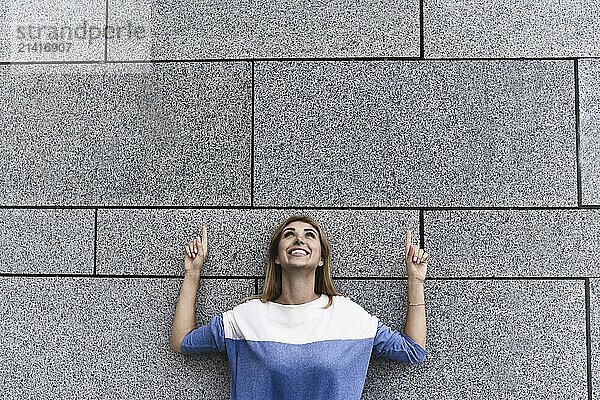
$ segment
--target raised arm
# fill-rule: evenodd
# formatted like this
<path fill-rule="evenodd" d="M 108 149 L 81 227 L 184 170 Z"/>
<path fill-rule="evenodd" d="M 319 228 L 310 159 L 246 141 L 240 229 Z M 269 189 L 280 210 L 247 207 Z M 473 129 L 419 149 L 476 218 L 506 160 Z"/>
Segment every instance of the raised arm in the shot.
<path fill-rule="evenodd" d="M 426 345 L 426 322 L 424 294 L 424 283 L 427 267 L 427 262 L 429 255 L 416 245 L 412 245 L 412 232 L 409 230 L 406 235 L 406 245 L 405 258 L 408 280 L 408 303 L 405 326 L 404 330 L 406 334 L 424 349 Z"/>
<path fill-rule="evenodd" d="M 182 343 L 185 336 L 191 331 L 196 328 L 196 316 L 195 311 L 197 290 L 199 285 L 201 268 L 206 257 L 207 253 L 207 231 L 206 226 L 202 226 L 202 238 L 198 237 L 185 246 L 184 263 L 184 279 L 181 287 L 172 327 L 170 342 L 170 347 L 173 351 L 180 352 Z"/>

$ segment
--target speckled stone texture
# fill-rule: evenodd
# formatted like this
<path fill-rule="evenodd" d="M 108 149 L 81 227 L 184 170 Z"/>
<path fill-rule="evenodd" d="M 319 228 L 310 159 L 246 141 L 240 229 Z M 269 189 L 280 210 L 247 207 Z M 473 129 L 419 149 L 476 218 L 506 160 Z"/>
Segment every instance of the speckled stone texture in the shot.
<path fill-rule="evenodd" d="M 105 1 L 101 0 L 79 1 L 67 0 L 33 1 L 19 0 L 5 0 L 0 3 L 0 62 L 35 61 L 99 61 L 104 59 L 104 52 L 105 42 L 102 31 L 105 23 Z"/>
<path fill-rule="evenodd" d="M 201 59 L 287 57 L 417 57 L 420 51 L 419 4 L 417 0 L 392 0 L 353 2 L 342 0 L 327 1 L 291 0 L 281 2 L 257 1 L 215 2 L 206 0 L 191 2 L 179 0 L 166 1 L 148 0 L 137 2 L 109 0 L 109 20 L 117 26 L 125 26 L 129 20 L 138 28 L 147 28 L 148 35 L 134 38 L 124 37 L 114 40 L 108 39 L 108 60 L 165 59 Z"/>
<path fill-rule="evenodd" d="M 69 273 L 92 274 L 94 265 L 94 210 L 85 209 L 0 209 L 0 273 L 8 273 L 65 274 Z"/>
<path fill-rule="evenodd" d="M 499 399 L 587 399 L 585 297 L 584 280 L 428 280 L 425 284 L 428 359 L 424 365 L 406 365 L 373 356 L 362 399 L 421 399 L 426 398 L 455 400 L 492 398 Z M 336 285 L 347 295 L 389 326 L 398 330 L 404 330 L 407 297 L 405 280 L 336 281 Z"/>
<path fill-rule="evenodd" d="M 332 255 L 332 272 L 334 276 L 384 276 L 401 277 L 406 276 L 406 268 L 403 262 L 406 230 L 412 230 L 413 243 L 419 243 L 418 211 L 372 210 L 206 210 L 132 210 L 100 209 L 98 213 L 98 260 L 97 273 L 102 274 L 181 274 L 183 270 L 183 251 L 185 244 L 191 241 L 201 223 L 207 225 L 208 247 L 208 256 L 202 270 L 204 276 L 238 276 L 242 275 L 264 276 L 270 240 L 278 225 L 291 215 L 306 215 L 315 219 L 325 231 L 331 245 Z"/>
<path fill-rule="evenodd" d="M 423 4 L 424 18 L 423 24 L 424 30 L 425 58 L 458 57 L 462 58 L 479 57 L 577 57 L 600 56 L 600 26 L 598 22 L 600 4 L 599 0 L 547 0 L 542 2 L 534 0 L 519 1 L 461 0 L 454 1 L 434 0 L 425 0 Z"/>
<path fill-rule="evenodd" d="M 74 65 L 0 65 L 0 114 L 4 120 L 0 127 L 0 151 L 5 156 L 0 174 L 0 205 L 166 205 L 250 205 L 251 73 L 250 63 L 231 62 L 227 63 L 185 63 Z"/>
<path fill-rule="evenodd" d="M 338 288 L 394 329 L 404 330 L 407 307 L 407 279 L 404 259 L 406 230 L 430 254 L 425 285 L 428 360 L 421 365 L 405 365 L 373 355 L 362 399 L 511 400 L 600 400 L 600 244 L 600 59 L 600 0 L 496 1 L 389 0 L 373 1 L 193 1 L 173 0 L 41 1 L 7 0 L 0 5 L 0 400 L 192 399 L 228 400 L 230 377 L 225 354 L 182 355 L 169 349 L 170 332 L 182 282 L 183 250 L 202 222 L 208 226 L 209 252 L 203 271 L 195 311 L 199 325 L 262 289 L 269 241 L 278 224 L 290 215 L 308 215 L 319 221 L 331 241 L 333 277 Z M 85 23 L 88 32 L 65 52 L 18 51 L 18 44 L 44 41 L 19 38 L 19 27 L 79 28 Z M 89 30 L 106 26 L 107 39 Z"/>
<path fill-rule="evenodd" d="M 589 59 L 578 61 L 580 123 L 580 152 L 581 186 L 582 203 L 586 205 L 596 205 L 600 204 L 600 87 L 600 61 Z"/>
<path fill-rule="evenodd" d="M 279 222 L 287 218 L 288 212 L 281 210 L 230 210 L 208 209 L 172 210 L 122 210 L 110 209 L 99 210 L 98 223 L 98 274 L 183 274 L 183 253 L 185 245 L 191 242 L 201 224 L 207 225 L 208 255 L 201 273 L 208 276 L 223 275 L 258 275 L 264 272 L 267 253 L 271 236 Z"/>
<path fill-rule="evenodd" d="M 255 205 L 274 207 L 283 206 L 304 207 L 361 206 L 370 207 L 405 206 L 416 207 L 577 206 L 573 61 L 488 60 L 484 61 L 343 61 L 255 62 Z"/>
<path fill-rule="evenodd" d="M 2 393 L 16 400 L 39 398 L 63 399 L 154 398 L 174 399 L 178 398 L 227 399 L 229 391 L 229 374 L 225 352 L 196 355 L 183 355 L 173 352 L 169 347 L 171 326 L 181 284 L 181 279 L 146 279 L 1 277 L 0 282 L 0 328 L 3 333 L 0 342 L 0 370 Z M 242 297 L 254 292 L 254 280 L 201 280 L 197 300 L 197 322 L 205 325 L 214 314 L 235 306 Z"/>
<path fill-rule="evenodd" d="M 429 263 L 428 277 L 576 277 L 595 276 L 600 274 L 600 210 L 572 209 L 565 210 L 425 210 L 424 215 L 426 229 L 425 240 L 426 250 L 434 255 Z"/>

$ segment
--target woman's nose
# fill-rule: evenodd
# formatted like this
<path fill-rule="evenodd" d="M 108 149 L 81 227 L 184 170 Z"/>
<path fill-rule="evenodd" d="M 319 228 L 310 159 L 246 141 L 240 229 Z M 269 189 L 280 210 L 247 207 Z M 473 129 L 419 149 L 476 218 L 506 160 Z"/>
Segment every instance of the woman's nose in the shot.
<path fill-rule="evenodd" d="M 303 243 L 303 242 L 301 238 L 296 238 L 294 243 L 299 243 L 297 242 Z"/>

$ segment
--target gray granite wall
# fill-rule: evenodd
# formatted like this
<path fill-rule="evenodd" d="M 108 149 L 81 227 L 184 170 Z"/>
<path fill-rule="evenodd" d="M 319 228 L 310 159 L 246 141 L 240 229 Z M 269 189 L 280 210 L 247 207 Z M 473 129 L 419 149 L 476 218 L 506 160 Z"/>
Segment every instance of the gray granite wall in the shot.
<path fill-rule="evenodd" d="M 10 0 L 0 3 L 0 399 L 228 399 L 229 372 L 224 354 L 181 355 L 169 350 L 168 337 L 182 279 L 182 248 L 202 222 L 208 226 L 209 252 L 198 296 L 198 324 L 261 289 L 268 240 L 274 227 L 289 214 L 304 213 L 321 221 L 332 242 L 335 281 L 339 289 L 396 329 L 403 329 L 406 310 L 406 275 L 402 262 L 405 230 L 412 229 L 417 242 L 431 255 L 425 287 L 429 356 L 425 365 L 409 366 L 374 357 L 367 378 L 363 399 L 600 399 L 600 177 L 600 1 L 421 1 L 411 0 L 239 2 L 131 0 L 29 2 Z"/>

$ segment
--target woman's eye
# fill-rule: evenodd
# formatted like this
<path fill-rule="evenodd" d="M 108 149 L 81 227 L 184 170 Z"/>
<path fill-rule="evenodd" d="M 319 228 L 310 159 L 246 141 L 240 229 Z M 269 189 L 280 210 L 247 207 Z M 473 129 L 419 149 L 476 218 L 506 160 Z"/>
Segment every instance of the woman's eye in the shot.
<path fill-rule="evenodd" d="M 285 237 L 289 236 L 292 232 L 289 231 L 285 233 L 284 236 Z"/>
<path fill-rule="evenodd" d="M 314 238 L 315 237 L 313 233 L 311 232 L 309 232 L 308 231 L 307 236 Z"/>

